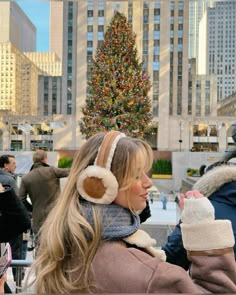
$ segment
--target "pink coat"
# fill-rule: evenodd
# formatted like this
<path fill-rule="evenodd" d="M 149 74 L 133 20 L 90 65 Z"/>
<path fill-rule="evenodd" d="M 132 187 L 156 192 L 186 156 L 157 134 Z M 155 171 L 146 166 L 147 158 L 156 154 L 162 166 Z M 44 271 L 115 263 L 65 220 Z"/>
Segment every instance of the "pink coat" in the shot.
<path fill-rule="evenodd" d="M 94 282 L 97 288 L 95 293 L 192 293 L 192 294 L 209 292 L 216 293 L 223 293 L 236 292 L 236 266 L 232 247 L 225 248 L 224 250 L 220 249 L 220 255 L 213 255 L 209 251 L 209 255 L 198 256 L 203 251 L 193 252 L 189 252 L 189 258 L 192 262 L 191 275 L 181 268 L 163 261 L 163 257 L 154 257 L 155 251 L 151 255 L 145 252 L 148 248 L 150 253 L 151 247 L 141 249 L 127 244 L 128 241 L 106 241 L 102 242 L 94 258 L 92 266 Z M 133 240 L 130 244 L 134 244 Z M 224 252 L 228 253 L 222 254 Z"/>

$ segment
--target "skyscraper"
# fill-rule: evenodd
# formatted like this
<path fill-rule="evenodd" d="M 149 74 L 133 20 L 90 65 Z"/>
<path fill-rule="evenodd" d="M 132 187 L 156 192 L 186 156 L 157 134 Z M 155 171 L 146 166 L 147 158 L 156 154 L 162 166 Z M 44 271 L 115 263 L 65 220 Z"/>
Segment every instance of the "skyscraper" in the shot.
<path fill-rule="evenodd" d="M 212 7 L 215 1 L 216 0 L 189 0 L 189 58 L 198 58 L 199 42 L 199 29 L 200 23 L 206 12 L 208 7 Z"/>
<path fill-rule="evenodd" d="M 21 52 L 26 51 L 34 51 L 36 47 L 36 28 L 18 5 L 13 1 L 1 1 L 0 4 L 0 63 L 1 67 L 0 76 L 0 110 L 10 111 L 17 114 L 29 114 L 33 115 L 37 114 L 37 95 L 38 75 L 41 71 Z"/>
<path fill-rule="evenodd" d="M 150 97 L 153 103 L 153 113 L 154 117 L 158 123 L 158 147 L 162 149 L 168 149 L 170 144 L 167 134 L 169 133 L 169 116 L 187 116 L 188 90 L 188 86 L 182 82 L 188 80 L 188 1 L 159 0 L 145 1 L 130 0 L 120 1 L 100 0 L 96 1 L 92 0 L 87 1 L 73 1 L 63 2 L 63 13 L 60 12 L 57 16 L 63 17 L 63 27 L 61 33 L 63 37 L 63 68 L 62 97 L 65 97 L 63 111 L 64 114 L 72 114 L 77 124 L 81 114 L 80 110 L 85 102 L 87 87 L 87 79 L 91 66 L 91 58 L 95 55 L 97 46 L 102 42 L 104 33 L 107 25 L 113 16 L 114 10 L 118 10 L 126 15 L 133 28 L 136 35 L 137 50 L 143 63 L 143 70 L 149 73 L 153 84 L 152 90 L 150 92 Z M 58 28 L 54 28 L 57 22 L 61 23 L 60 19 L 56 18 L 56 10 L 62 11 L 62 7 L 58 7 L 57 1 L 51 1 L 51 41 L 50 48 L 54 48 L 54 52 L 59 52 L 61 44 L 56 42 L 60 39 L 60 34 L 58 34 Z M 52 37 L 56 29 L 58 36 L 57 40 Z"/>
<path fill-rule="evenodd" d="M 195 76 L 193 70 L 189 81 L 189 63 L 188 56 L 189 34 L 189 1 L 173 0 L 125 0 L 121 1 L 103 0 L 90 0 L 86 1 L 70 1 L 61 3 L 60 11 L 57 15 L 63 19 L 63 25 L 60 35 L 58 28 L 51 28 L 51 34 L 56 31 L 58 35 L 57 41 L 51 36 L 51 47 L 57 52 L 61 51 L 61 43 L 57 43 L 61 37 L 62 43 L 62 62 L 63 66 L 62 95 L 62 113 L 72 115 L 72 146 L 80 146 L 81 138 L 78 125 L 81 115 L 81 107 L 84 105 L 87 93 L 87 81 L 91 68 L 91 62 L 96 53 L 96 49 L 103 40 L 103 36 L 115 10 L 125 14 L 136 35 L 136 44 L 140 59 L 143 63 L 143 70 L 149 74 L 152 82 L 152 86 L 149 96 L 152 102 L 154 121 L 154 130 L 157 134 L 152 139 L 153 147 L 162 150 L 178 150 L 180 141 L 184 143 L 186 148 L 191 148 L 192 138 L 191 132 L 182 132 L 186 126 L 196 124 L 203 115 L 209 117 L 216 114 L 215 85 L 213 76 Z M 62 22 L 56 18 L 56 12 L 51 14 L 51 27 L 55 25 Z M 51 10 L 58 11 L 58 2 L 51 1 Z"/>
<path fill-rule="evenodd" d="M 236 77 L 235 73 L 236 65 L 236 1 L 232 0 L 216 0 L 213 8 L 208 8 L 207 37 L 208 42 L 207 51 L 207 70 L 210 75 L 212 73 L 217 75 L 217 97 L 219 101 L 235 92 L 236 88 Z"/>
<path fill-rule="evenodd" d="M 36 50 L 36 28 L 30 20 L 18 5 L 16 2 L 7 0 L 5 1 L 0 1 L 0 18 L 1 22 L 0 31 L 0 42 L 11 42 L 18 50 L 27 52 Z"/>
<path fill-rule="evenodd" d="M 37 115 L 38 102 L 37 101 L 38 96 L 37 92 L 38 86 L 38 76 L 41 72 L 39 68 L 32 62 L 20 51 L 10 42 L 0 42 L 0 63 L 1 67 L 0 76 L 0 110 L 8 111 L 18 115 Z"/>

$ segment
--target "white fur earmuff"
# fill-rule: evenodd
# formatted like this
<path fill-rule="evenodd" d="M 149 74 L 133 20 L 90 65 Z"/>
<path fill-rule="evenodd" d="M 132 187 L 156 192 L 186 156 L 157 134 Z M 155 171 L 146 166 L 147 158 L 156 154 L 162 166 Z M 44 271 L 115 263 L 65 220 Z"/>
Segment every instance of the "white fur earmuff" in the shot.
<path fill-rule="evenodd" d="M 77 189 L 81 196 L 88 201 L 93 203 L 104 204 L 108 204 L 112 203 L 115 199 L 117 195 L 118 191 L 118 183 L 116 178 L 110 170 L 113 157 L 117 144 L 120 139 L 126 135 L 118 131 L 109 131 L 105 136 L 99 149 L 94 165 L 89 166 L 79 174 L 77 182 Z"/>

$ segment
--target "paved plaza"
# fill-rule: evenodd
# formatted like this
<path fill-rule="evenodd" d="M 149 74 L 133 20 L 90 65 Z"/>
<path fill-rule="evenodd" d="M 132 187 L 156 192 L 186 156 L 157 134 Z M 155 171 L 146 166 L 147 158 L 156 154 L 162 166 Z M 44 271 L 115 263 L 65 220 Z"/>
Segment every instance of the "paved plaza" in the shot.
<path fill-rule="evenodd" d="M 163 210 L 162 207 L 162 203 L 159 201 L 154 201 L 152 205 L 150 202 L 151 216 L 145 223 L 146 224 L 155 224 L 166 225 L 166 224 L 170 225 L 174 225 L 177 223 L 178 223 L 180 215 L 179 208 L 176 204 L 176 203 L 172 201 L 167 203 L 167 210 Z"/>

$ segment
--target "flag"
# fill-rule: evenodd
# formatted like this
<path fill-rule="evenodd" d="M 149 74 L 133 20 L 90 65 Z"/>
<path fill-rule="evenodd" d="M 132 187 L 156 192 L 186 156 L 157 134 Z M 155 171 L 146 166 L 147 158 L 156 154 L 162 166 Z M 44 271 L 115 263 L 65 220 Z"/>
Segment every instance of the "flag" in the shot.
<path fill-rule="evenodd" d="M 52 130 L 53 129 L 63 128 L 65 125 L 63 121 L 55 121 L 57 122 L 53 121 L 55 122 L 50 122 L 50 126 Z"/>
<path fill-rule="evenodd" d="M 26 132 L 29 132 L 34 130 L 32 126 L 30 124 L 26 123 L 24 125 Z"/>
<path fill-rule="evenodd" d="M 49 131 L 52 129 L 44 122 L 42 122 L 41 125 L 41 129 L 44 131 Z"/>
<path fill-rule="evenodd" d="M 26 133 L 26 129 L 24 125 L 22 124 L 18 124 L 18 130 L 20 130 L 25 133 Z"/>
<path fill-rule="evenodd" d="M 29 124 L 27 123 L 23 123 L 25 124 L 18 124 L 18 130 L 20 130 L 25 133 L 30 133 L 28 132 L 33 131 L 33 127 Z"/>

